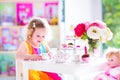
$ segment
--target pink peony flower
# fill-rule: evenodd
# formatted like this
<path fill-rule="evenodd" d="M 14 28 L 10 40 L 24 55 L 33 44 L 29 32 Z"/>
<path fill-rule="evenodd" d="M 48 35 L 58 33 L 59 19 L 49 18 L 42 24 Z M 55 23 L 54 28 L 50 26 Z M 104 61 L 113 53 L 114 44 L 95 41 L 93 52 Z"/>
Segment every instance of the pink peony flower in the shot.
<path fill-rule="evenodd" d="M 89 26 L 90 27 L 95 26 L 93 27 L 97 27 L 101 29 L 102 29 L 106 28 L 106 24 L 104 22 L 98 21 L 94 21 L 96 22 L 92 22 Z"/>
<path fill-rule="evenodd" d="M 84 33 L 85 32 L 86 32 L 85 28 L 85 24 L 84 23 L 80 23 L 82 24 L 79 24 L 74 28 L 75 34 L 77 37 L 81 37 Z"/>

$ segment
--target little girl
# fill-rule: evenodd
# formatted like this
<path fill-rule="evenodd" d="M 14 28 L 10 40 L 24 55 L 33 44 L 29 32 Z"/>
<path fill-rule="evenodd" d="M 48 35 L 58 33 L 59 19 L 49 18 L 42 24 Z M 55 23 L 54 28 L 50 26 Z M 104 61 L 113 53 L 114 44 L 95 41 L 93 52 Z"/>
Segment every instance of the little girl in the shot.
<path fill-rule="evenodd" d="M 111 51 L 106 54 L 107 62 L 107 70 L 104 72 L 97 75 L 94 80 L 120 80 L 120 51 L 118 50 L 114 51 Z"/>
<path fill-rule="evenodd" d="M 17 51 L 16 58 L 18 60 L 41 60 L 42 58 L 42 54 L 48 54 L 50 58 L 51 52 L 50 54 L 50 49 L 46 43 L 45 44 L 46 35 L 48 34 L 49 26 L 47 22 L 47 20 L 45 23 L 45 19 L 39 18 L 35 18 L 31 20 L 28 25 L 27 30 L 26 40 L 23 41 L 19 47 Z M 29 70 L 29 80 L 61 80 L 61 78 L 55 73 L 46 72 L 31 70 Z"/>

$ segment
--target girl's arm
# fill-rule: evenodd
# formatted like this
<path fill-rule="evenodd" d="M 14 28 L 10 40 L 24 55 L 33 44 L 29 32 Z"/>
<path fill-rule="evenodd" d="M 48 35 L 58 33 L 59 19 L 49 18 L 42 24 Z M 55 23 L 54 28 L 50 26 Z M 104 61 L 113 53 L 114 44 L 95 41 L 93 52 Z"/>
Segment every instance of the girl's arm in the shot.
<path fill-rule="evenodd" d="M 27 53 L 25 45 L 25 44 L 24 40 L 20 45 L 17 51 L 16 55 L 16 59 L 24 60 L 27 56 L 26 55 Z"/>
<path fill-rule="evenodd" d="M 19 47 L 17 51 L 16 58 L 16 59 L 23 60 L 41 60 L 41 56 L 39 56 L 35 54 L 30 55 L 27 51 L 27 49 L 25 45 L 25 44 L 24 40 Z"/>
<path fill-rule="evenodd" d="M 46 46 L 46 52 L 49 53 L 50 52 L 50 48 L 47 44 Z"/>
<path fill-rule="evenodd" d="M 50 48 L 46 43 L 45 45 L 46 51 L 51 59 L 52 55 L 53 57 L 53 55 Z"/>

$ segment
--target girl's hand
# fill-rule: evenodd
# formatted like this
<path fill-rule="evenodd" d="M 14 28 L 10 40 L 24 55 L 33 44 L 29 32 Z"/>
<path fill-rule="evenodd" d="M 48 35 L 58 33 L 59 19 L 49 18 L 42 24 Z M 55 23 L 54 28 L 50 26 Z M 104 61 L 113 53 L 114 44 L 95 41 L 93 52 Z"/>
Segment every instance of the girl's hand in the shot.
<path fill-rule="evenodd" d="M 31 55 L 26 54 L 25 56 L 24 54 L 24 60 L 30 60 L 31 56 L 30 58 Z"/>
<path fill-rule="evenodd" d="M 50 59 L 54 57 L 53 56 L 52 52 L 48 52 L 48 55 Z"/>
<path fill-rule="evenodd" d="M 31 55 L 31 56 L 30 60 L 35 61 L 43 59 L 41 58 L 43 57 L 35 54 Z"/>

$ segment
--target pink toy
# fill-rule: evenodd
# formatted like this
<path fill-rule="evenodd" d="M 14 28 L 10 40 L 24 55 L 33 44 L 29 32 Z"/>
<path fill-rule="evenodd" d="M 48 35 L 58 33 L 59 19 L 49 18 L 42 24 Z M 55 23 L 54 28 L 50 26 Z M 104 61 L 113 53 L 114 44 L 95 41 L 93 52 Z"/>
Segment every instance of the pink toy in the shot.
<path fill-rule="evenodd" d="M 106 56 L 107 60 L 107 67 L 106 71 L 101 73 L 96 76 L 94 80 L 120 80 L 120 51 L 111 51 L 109 52 L 108 52 Z"/>

